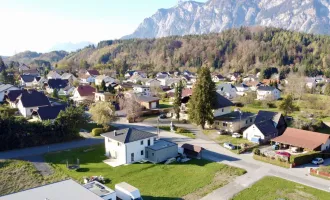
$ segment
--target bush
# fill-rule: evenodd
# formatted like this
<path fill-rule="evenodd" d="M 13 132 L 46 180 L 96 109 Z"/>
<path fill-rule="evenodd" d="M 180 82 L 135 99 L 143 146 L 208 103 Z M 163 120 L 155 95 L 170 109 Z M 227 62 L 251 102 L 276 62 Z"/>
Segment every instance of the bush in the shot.
<path fill-rule="evenodd" d="M 178 133 L 186 133 L 187 131 L 183 128 L 177 128 L 176 131 Z"/>
<path fill-rule="evenodd" d="M 291 155 L 290 159 L 290 163 L 295 164 L 295 166 L 297 166 L 305 164 L 311 163 L 312 160 L 317 157 L 321 157 L 323 156 L 319 153 L 321 152 L 310 151 L 312 152 L 309 152 L 305 154 L 295 155 Z"/>
<path fill-rule="evenodd" d="M 253 152 L 254 155 L 260 155 L 260 149 L 258 148 L 254 148 L 252 152 Z"/>
<path fill-rule="evenodd" d="M 99 136 L 104 132 L 103 128 L 95 128 L 93 129 L 92 130 L 92 134 L 91 132 L 92 136 L 96 137 L 94 136 Z"/>

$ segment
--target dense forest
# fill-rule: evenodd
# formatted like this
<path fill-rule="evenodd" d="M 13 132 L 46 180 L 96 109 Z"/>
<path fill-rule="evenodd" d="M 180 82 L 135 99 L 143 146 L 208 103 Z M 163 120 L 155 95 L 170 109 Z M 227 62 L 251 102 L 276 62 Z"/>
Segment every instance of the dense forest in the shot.
<path fill-rule="evenodd" d="M 212 71 L 219 71 L 223 73 L 232 72 L 237 72 L 252 73 L 259 69 L 274 67 L 278 68 L 282 72 L 286 73 L 291 70 L 299 70 L 310 76 L 321 74 L 329 75 L 330 65 L 330 36 L 316 35 L 290 31 L 276 28 L 254 27 L 244 27 L 237 29 L 233 29 L 218 33 L 202 35 L 175 36 L 156 39 L 139 39 L 102 41 L 96 46 L 91 45 L 85 48 L 69 54 L 68 55 L 62 54 L 63 58 L 55 65 L 61 68 L 67 68 L 92 67 L 100 69 L 111 69 L 123 72 L 129 68 L 147 70 L 151 72 L 163 70 L 185 69 L 196 70 L 202 66 L 209 66 Z M 34 58 L 34 61 L 43 62 L 39 54 L 38 59 Z"/>

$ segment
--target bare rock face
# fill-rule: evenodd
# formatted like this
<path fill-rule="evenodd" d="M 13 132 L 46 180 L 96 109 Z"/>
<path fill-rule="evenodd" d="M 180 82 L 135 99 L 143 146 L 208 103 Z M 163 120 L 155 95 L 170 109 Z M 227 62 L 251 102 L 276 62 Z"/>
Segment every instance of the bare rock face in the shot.
<path fill-rule="evenodd" d="M 180 3 L 176 6 L 168 9 L 160 9 L 152 16 L 144 20 L 133 34 L 123 37 L 123 39 L 134 38 L 155 38 L 175 35 L 204 34 L 214 32 L 220 32 L 227 29 L 243 26 L 269 26 L 310 33 L 321 34 L 330 34 L 330 0 L 209 0 L 208 2 L 202 3 L 191 1 L 187 1 Z"/>

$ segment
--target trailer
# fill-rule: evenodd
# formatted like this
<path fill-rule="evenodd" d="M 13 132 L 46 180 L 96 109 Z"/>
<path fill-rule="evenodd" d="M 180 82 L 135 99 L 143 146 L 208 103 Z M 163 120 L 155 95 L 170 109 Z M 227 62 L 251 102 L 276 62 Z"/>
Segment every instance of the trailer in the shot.
<path fill-rule="evenodd" d="M 120 183 L 115 185 L 115 190 L 117 197 L 117 199 L 124 200 L 143 200 L 142 198 L 139 190 L 133 186 L 125 182 Z"/>

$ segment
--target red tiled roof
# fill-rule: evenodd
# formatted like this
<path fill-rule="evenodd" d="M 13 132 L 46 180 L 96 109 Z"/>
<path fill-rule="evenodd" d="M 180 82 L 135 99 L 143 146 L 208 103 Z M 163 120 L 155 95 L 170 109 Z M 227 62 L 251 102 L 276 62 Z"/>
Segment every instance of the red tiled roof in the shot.
<path fill-rule="evenodd" d="M 97 76 L 101 74 L 96 70 L 88 70 L 88 73 L 91 75 Z"/>
<path fill-rule="evenodd" d="M 320 146 L 326 143 L 330 136 L 330 135 L 326 134 L 298 129 L 292 128 L 287 128 L 285 132 L 280 136 L 273 139 L 271 140 L 273 141 L 285 144 L 287 144 L 303 148 L 308 148 L 306 149 L 314 150 Z"/>
<path fill-rule="evenodd" d="M 183 89 L 182 92 L 182 97 L 184 97 L 191 96 L 193 91 L 192 89 Z"/>
<path fill-rule="evenodd" d="M 94 94 L 96 91 L 96 89 L 88 85 L 83 85 L 85 86 L 78 86 L 77 90 L 81 97 L 82 96 L 94 96 Z"/>

